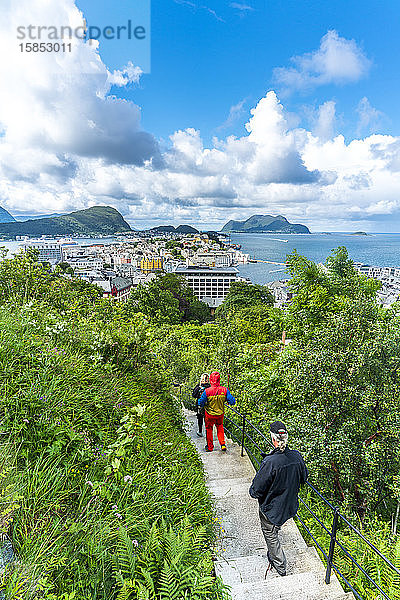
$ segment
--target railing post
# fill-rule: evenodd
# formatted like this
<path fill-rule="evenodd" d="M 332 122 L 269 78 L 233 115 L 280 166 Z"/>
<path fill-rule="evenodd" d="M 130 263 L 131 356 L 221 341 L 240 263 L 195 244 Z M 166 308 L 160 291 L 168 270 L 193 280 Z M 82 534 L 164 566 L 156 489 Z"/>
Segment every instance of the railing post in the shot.
<path fill-rule="evenodd" d="M 242 431 L 241 450 L 241 457 L 245 456 L 244 455 L 244 449 L 245 431 L 245 422 L 246 418 L 244 413 L 242 416 Z"/>
<path fill-rule="evenodd" d="M 337 530 L 338 526 L 338 510 L 336 507 L 334 514 L 332 525 L 331 536 L 328 556 L 326 573 L 325 580 L 325 584 L 329 584 L 331 579 L 331 575 L 333 559 L 335 547 Z"/>

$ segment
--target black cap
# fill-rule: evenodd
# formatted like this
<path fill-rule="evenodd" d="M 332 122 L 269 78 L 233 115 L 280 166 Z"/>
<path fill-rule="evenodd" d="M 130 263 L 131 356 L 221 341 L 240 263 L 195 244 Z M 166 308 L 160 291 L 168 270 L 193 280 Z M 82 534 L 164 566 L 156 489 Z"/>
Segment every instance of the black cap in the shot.
<path fill-rule="evenodd" d="M 285 425 L 280 421 L 276 421 L 271 424 L 270 429 L 271 432 L 277 434 L 286 434 L 288 433 Z"/>

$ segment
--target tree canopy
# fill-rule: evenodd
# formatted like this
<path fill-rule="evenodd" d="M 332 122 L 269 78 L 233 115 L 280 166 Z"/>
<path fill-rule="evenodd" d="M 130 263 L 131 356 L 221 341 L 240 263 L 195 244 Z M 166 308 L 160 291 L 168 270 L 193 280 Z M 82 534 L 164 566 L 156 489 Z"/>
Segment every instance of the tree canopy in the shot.
<path fill-rule="evenodd" d="M 156 322 L 161 323 L 177 324 L 182 322 L 195 321 L 202 323 L 211 319 L 210 311 L 207 305 L 199 300 L 187 284 L 185 279 L 173 273 L 165 274 L 160 273 L 146 285 L 140 285 L 132 292 L 127 305 L 127 310 L 133 312 L 140 312 L 148 316 Z"/>

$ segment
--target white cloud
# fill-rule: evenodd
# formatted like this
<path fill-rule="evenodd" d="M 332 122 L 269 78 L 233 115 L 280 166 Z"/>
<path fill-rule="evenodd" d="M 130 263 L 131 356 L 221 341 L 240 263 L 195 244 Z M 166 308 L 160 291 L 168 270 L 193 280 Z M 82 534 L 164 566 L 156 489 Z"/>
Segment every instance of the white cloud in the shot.
<path fill-rule="evenodd" d="M 330 100 L 321 105 L 318 109 L 317 117 L 315 121 L 313 132 L 321 141 L 325 141 L 331 139 L 334 135 L 336 119 L 336 104 L 334 101 Z"/>
<path fill-rule="evenodd" d="M 0 138 L 0 203 L 13 213 L 42 214 L 72 210 L 100 203 L 114 205 L 138 225 L 165 221 L 221 225 L 231 218 L 243 218 L 255 213 L 283 214 L 292 220 L 309 224 L 312 228 L 336 229 L 353 227 L 350 222 L 372 222 L 377 219 L 385 219 L 395 227 L 400 214 L 400 138 L 386 135 L 373 135 L 347 143 L 342 135 L 336 135 L 335 105 L 332 100 L 320 106 L 312 131 L 303 130 L 284 108 L 273 91 L 268 92 L 251 111 L 244 135 L 215 138 L 207 148 L 199 131 L 193 128 L 172 132 L 169 145 L 161 154 L 153 137 L 140 129 L 140 108 L 133 103 L 113 97 L 110 93 L 111 85 L 124 86 L 137 80 L 140 72 L 132 65 L 113 73 L 109 72 L 101 60 L 96 47 L 80 42 L 70 56 L 48 57 L 42 62 L 3 52 L 1 56 L 0 121 L 4 133 Z M 56 3 L 46 1 L 54 23 L 66 19 L 80 23 L 82 16 L 71 0 L 60 0 Z M 43 0 L 19 0 L 17 14 L 9 13 L 16 20 L 20 11 L 29 13 L 30 8 L 44 5 Z M 0 45 L 11 44 L 10 31 L 1 24 Z M 370 105 L 364 102 L 360 110 L 373 116 Z M 231 112 L 241 111 L 240 102 Z M 84 67 L 86 75 L 82 76 L 80 66 Z"/>
<path fill-rule="evenodd" d="M 230 7 L 239 11 L 242 13 L 246 13 L 255 11 L 254 7 L 244 3 L 232 2 L 230 3 Z"/>
<path fill-rule="evenodd" d="M 174 0 L 175 3 L 179 5 L 185 6 L 194 10 L 195 11 L 199 10 L 198 9 L 206 11 L 209 14 L 216 20 L 221 22 L 225 22 L 225 20 L 212 8 L 206 5 L 200 5 L 197 3 L 190 0 Z"/>
<path fill-rule="evenodd" d="M 123 86 L 138 79 L 140 71 L 131 64 L 122 70 L 110 73 L 100 58 L 97 45 L 75 38 L 71 42 L 73 50 L 64 52 L 26 53 L 19 50 L 16 34 L 17 27 L 31 23 L 50 23 L 75 28 L 83 25 L 83 15 L 77 8 L 73 0 L 60 0 L 56 3 L 39 0 L 21 0 L 10 5 L 0 26 L 0 79 L 2 83 L 0 91 L 0 121 L 4 136 L 2 140 L 2 149 L 12 147 L 17 154 L 2 153 L 2 159 L 10 168 L 14 168 L 22 149 L 28 149 L 45 159 L 45 170 L 48 152 L 57 156 L 75 155 L 90 157 L 100 157 L 106 160 L 138 164 L 158 156 L 157 144 L 152 136 L 140 129 L 140 109 L 134 104 L 110 95 L 111 85 Z M 44 31 L 41 38 L 43 42 L 49 41 Z"/>
<path fill-rule="evenodd" d="M 244 113 L 244 106 L 246 102 L 246 98 L 240 101 L 236 104 L 231 106 L 229 112 L 228 116 L 224 122 L 217 128 L 217 131 L 229 128 L 237 122 Z"/>
<path fill-rule="evenodd" d="M 294 66 L 288 67 L 281 67 L 274 69 L 274 77 L 277 84 L 287 92 L 302 91 L 307 91 L 322 85 L 333 84 L 344 84 L 358 81 L 368 73 L 371 62 L 353 40 L 349 40 L 339 36 L 335 30 L 330 30 L 321 40 L 318 50 L 298 56 L 292 57 L 291 61 Z"/>
<path fill-rule="evenodd" d="M 204 5 L 200 7 L 203 11 L 204 10 L 210 14 L 217 20 L 221 22 L 225 22 L 225 21 L 220 15 L 219 16 L 215 10 L 207 6 L 204 6 Z"/>
<path fill-rule="evenodd" d="M 367 98 L 363 97 L 360 101 L 356 109 L 359 116 L 359 120 L 357 126 L 357 135 L 368 134 L 373 133 L 379 126 L 383 118 L 384 114 L 372 106 Z"/>

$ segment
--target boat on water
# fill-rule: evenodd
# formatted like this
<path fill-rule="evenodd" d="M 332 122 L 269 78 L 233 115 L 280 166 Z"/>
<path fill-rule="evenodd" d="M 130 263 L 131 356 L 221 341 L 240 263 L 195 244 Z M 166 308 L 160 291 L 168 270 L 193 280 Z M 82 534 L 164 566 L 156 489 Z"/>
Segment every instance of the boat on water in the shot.
<path fill-rule="evenodd" d="M 285 243 L 288 243 L 289 240 L 282 239 L 278 238 L 269 238 L 273 241 L 277 241 Z"/>
<path fill-rule="evenodd" d="M 57 243 L 61 245 L 78 245 L 78 243 L 77 241 L 72 239 L 73 238 L 62 238 L 58 240 L 57 239 Z"/>

